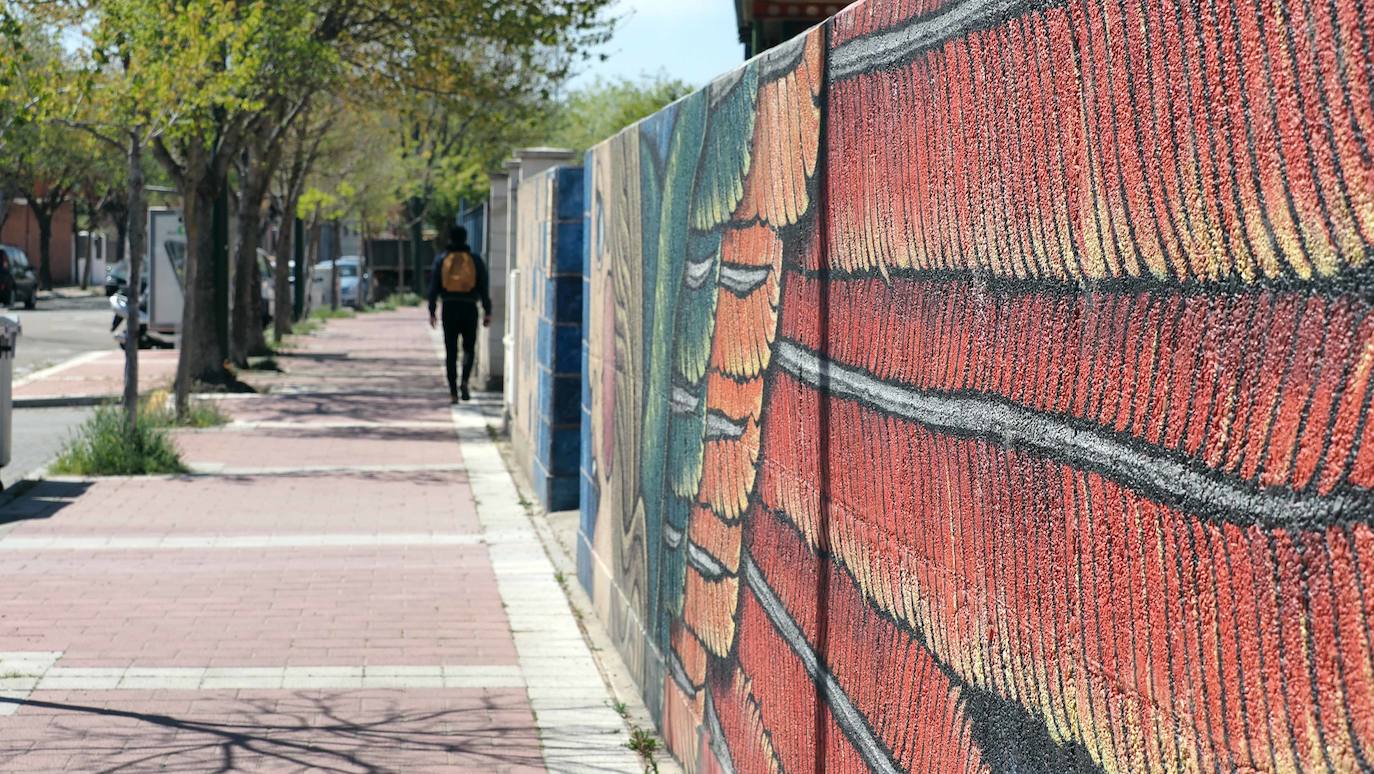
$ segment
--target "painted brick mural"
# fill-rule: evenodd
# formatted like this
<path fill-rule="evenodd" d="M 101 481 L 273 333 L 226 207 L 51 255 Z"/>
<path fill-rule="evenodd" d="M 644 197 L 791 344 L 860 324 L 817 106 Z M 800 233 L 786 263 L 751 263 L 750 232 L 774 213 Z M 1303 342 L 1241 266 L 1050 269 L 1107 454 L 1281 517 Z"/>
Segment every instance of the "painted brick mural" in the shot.
<path fill-rule="evenodd" d="M 521 183 L 517 217 L 518 283 L 516 297 L 521 307 L 515 345 L 518 373 L 511 411 L 512 439 L 518 458 L 529 465 L 527 473 L 543 506 L 549 510 L 577 509 L 581 427 L 580 419 L 584 237 L 583 176 L 580 168 L 554 167 Z"/>
<path fill-rule="evenodd" d="M 1374 766 L 1374 302 L 1373 19 L 1360 0 L 1297 2 L 868 0 L 589 152 L 581 575 L 676 753 L 693 772 L 1370 771 Z"/>

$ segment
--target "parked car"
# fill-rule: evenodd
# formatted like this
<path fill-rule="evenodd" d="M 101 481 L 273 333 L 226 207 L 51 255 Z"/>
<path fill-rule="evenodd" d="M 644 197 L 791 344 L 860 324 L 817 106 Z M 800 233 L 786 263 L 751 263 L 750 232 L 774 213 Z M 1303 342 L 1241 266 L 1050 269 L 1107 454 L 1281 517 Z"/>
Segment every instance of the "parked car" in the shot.
<path fill-rule="evenodd" d="M 371 273 L 363 271 L 363 262 L 360 256 L 344 256 L 337 260 L 339 281 L 338 296 L 339 305 L 361 309 L 370 301 Z M 333 261 L 321 261 L 313 270 L 310 290 L 312 308 L 321 308 L 332 304 L 333 294 L 330 285 L 334 265 Z"/>
<path fill-rule="evenodd" d="M 38 284 L 37 275 L 25 252 L 16 246 L 0 245 L 0 305 L 9 306 L 22 302 L 25 308 L 31 310 L 36 307 Z"/>

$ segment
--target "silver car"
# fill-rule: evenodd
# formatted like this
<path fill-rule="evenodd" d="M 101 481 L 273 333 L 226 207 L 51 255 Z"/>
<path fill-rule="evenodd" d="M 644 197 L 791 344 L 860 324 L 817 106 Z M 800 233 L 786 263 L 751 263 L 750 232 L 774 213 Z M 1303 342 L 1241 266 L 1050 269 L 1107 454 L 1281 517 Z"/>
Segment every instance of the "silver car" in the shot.
<path fill-rule="evenodd" d="M 370 300 L 371 282 L 370 272 L 364 271 L 362 258 L 358 256 L 344 256 L 337 260 L 338 274 L 338 301 L 340 305 L 362 310 Z M 312 286 L 312 306 L 319 308 L 331 305 L 333 297 L 330 286 L 335 261 L 322 261 L 313 269 Z"/>

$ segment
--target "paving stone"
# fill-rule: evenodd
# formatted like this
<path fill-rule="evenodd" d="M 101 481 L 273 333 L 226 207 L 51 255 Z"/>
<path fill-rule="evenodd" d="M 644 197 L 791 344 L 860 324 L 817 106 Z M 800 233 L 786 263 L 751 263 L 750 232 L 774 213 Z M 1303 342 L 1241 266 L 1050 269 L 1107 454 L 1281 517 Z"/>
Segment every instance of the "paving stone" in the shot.
<path fill-rule="evenodd" d="M 13 521 L 0 536 L 0 681 L 0 718 L 0 771 L 214 770 L 230 759 L 237 770 L 536 771 L 642 771 L 623 744 L 626 734 L 532 526 L 485 428 L 488 419 L 478 408 L 451 409 L 422 313 L 409 311 L 336 321 L 277 359 L 287 372 L 269 377 L 275 393 L 223 399 L 218 405 L 236 421 L 226 428 L 174 434 L 186 458 L 207 475 L 41 483 L 6 511 Z M 74 366 L 67 375 L 73 383 L 88 375 Z"/>

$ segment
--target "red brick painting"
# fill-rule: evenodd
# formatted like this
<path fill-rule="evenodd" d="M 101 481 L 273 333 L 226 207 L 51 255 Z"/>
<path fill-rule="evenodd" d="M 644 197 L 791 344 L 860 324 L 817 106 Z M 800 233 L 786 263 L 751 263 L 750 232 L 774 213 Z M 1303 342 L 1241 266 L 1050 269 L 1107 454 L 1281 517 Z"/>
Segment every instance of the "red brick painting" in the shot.
<path fill-rule="evenodd" d="M 1308 2 L 869 0 L 589 152 L 591 309 L 583 471 L 582 579 L 633 667 L 674 751 L 692 771 L 1170 771 L 1349 772 L 1374 770 L 1374 269 L 1374 19 L 1359 0 Z"/>

